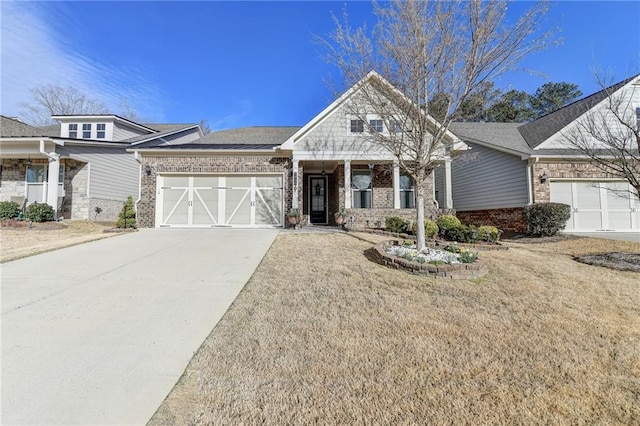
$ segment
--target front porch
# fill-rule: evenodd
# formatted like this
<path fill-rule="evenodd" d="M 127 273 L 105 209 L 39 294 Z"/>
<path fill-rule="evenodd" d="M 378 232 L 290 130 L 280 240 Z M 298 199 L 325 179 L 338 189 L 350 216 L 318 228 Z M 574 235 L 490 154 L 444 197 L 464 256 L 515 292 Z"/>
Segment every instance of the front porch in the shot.
<path fill-rule="evenodd" d="M 350 227 L 371 228 L 382 228 L 387 217 L 395 216 L 404 218 L 410 222 L 415 222 L 415 188 L 412 179 L 400 171 L 399 166 L 392 161 L 348 160 L 304 161 L 293 158 L 293 193 L 291 208 L 300 210 L 304 223 L 316 225 L 335 225 L 335 213 L 343 209 L 346 213 L 345 224 Z M 435 200 L 435 172 L 425 187 L 425 218 L 435 217 L 441 210 L 452 211 L 450 176 L 450 163 L 445 161 L 445 178 L 446 182 L 441 186 L 448 190 L 445 205 L 441 207 Z"/>

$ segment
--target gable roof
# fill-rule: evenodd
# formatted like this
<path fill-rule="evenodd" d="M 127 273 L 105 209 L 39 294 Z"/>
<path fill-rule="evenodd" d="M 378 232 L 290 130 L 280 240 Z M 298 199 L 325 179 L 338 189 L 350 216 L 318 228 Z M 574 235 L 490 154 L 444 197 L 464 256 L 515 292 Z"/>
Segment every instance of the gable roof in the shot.
<path fill-rule="evenodd" d="M 318 114 L 310 121 L 293 134 L 287 140 L 282 146 L 283 149 L 292 149 L 295 143 L 299 138 L 307 133 L 321 123 L 335 111 L 362 87 L 370 82 L 386 87 L 390 92 L 395 94 L 401 99 L 410 104 L 414 104 L 410 99 L 386 79 L 373 69 L 363 78 L 352 86 L 333 102 Z M 458 142 L 457 138 L 450 130 L 445 133 L 454 143 Z M 433 124 L 438 123 L 433 117 L 427 114 L 427 119 Z"/>
<path fill-rule="evenodd" d="M 628 83 L 638 77 L 640 74 L 635 75 L 591 95 L 585 97 L 553 112 L 544 115 L 531 122 L 520 126 L 519 131 L 531 148 L 535 148 L 578 118 L 599 103 L 605 99 L 614 92 L 620 89 Z"/>

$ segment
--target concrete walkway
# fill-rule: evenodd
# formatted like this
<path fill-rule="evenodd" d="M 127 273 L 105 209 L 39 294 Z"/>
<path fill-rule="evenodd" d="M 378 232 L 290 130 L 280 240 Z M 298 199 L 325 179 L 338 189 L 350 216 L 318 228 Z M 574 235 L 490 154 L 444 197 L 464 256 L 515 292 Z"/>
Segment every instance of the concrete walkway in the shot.
<path fill-rule="evenodd" d="M 1 265 L 1 320 L 2 324 L 1 373 L 1 424 L 145 424 L 178 380 L 192 356 L 220 319 L 254 271 L 277 235 L 278 230 L 246 230 L 238 229 L 188 230 L 161 229 L 147 230 L 72 247 L 19 260 Z"/>

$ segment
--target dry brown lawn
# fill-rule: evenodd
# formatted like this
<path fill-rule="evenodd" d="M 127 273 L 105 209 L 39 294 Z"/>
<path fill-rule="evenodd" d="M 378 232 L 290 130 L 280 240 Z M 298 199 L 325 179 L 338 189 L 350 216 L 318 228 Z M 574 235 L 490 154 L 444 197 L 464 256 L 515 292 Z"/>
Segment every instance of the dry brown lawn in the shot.
<path fill-rule="evenodd" d="M 34 224 L 34 228 L 12 228 L 4 227 L 0 228 L 0 263 L 18 259 L 49 251 L 115 235 L 115 234 L 101 232 L 108 226 L 88 221 L 67 221 L 63 224 Z"/>
<path fill-rule="evenodd" d="M 152 419 L 151 425 L 180 424 L 505 424 L 640 424 L 640 273 L 617 271 L 573 262 L 572 255 L 602 251 L 640 251 L 638 244 L 592 239 L 579 239 L 547 244 L 508 244 L 511 250 L 480 253 L 490 269 L 488 277 L 479 280 L 455 281 L 414 276 L 369 262 L 365 255 L 371 244 L 343 234 L 292 234 L 279 236 L 252 279 L 194 357 L 183 376 Z M 373 242 L 381 237 L 364 236 Z"/>

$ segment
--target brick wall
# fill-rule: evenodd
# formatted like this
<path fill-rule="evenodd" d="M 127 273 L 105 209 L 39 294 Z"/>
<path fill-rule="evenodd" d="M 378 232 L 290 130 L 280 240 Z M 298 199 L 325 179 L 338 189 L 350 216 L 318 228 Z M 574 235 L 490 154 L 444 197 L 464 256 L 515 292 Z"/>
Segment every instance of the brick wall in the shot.
<path fill-rule="evenodd" d="M 474 211 L 456 212 L 456 216 L 460 219 L 463 224 L 476 226 L 491 225 L 496 227 L 504 231 L 514 232 L 518 233 L 526 231 L 527 226 L 522 213 L 523 208 L 503 208 L 501 209 L 480 210 Z"/>
<path fill-rule="evenodd" d="M 560 161 L 541 161 L 533 164 L 533 174 L 532 176 L 534 203 L 550 202 L 550 190 L 549 186 L 550 179 L 558 178 L 569 179 L 599 179 L 616 177 L 602 171 L 591 163 L 582 161 L 576 161 L 571 163 Z M 548 178 L 545 183 L 540 183 L 540 175 L 547 174 Z"/>
<path fill-rule="evenodd" d="M 155 227 L 156 179 L 158 174 L 169 173 L 246 173 L 250 174 L 259 173 L 284 173 L 285 178 L 284 183 L 285 213 L 291 209 L 291 192 L 292 185 L 290 173 L 291 165 L 288 158 L 263 156 L 240 156 L 223 155 L 212 157 L 186 156 L 182 157 L 142 156 L 142 170 L 145 170 L 146 165 L 150 166 L 151 174 L 142 173 L 141 192 L 140 201 L 137 206 L 137 215 L 138 227 Z"/>

